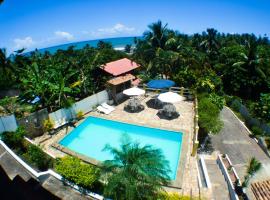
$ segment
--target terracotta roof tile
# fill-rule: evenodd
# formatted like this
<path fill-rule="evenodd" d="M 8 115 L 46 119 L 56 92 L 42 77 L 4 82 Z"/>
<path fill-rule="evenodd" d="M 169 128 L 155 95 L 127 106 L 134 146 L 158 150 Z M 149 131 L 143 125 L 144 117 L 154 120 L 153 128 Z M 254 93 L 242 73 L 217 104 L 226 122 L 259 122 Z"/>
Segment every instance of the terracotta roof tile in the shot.
<path fill-rule="evenodd" d="M 130 60 L 126 58 L 124 58 L 122 59 L 107 63 L 102 67 L 101 68 L 107 72 L 115 76 L 119 76 L 117 75 L 123 74 L 139 67 L 139 65 L 137 63 Z"/>

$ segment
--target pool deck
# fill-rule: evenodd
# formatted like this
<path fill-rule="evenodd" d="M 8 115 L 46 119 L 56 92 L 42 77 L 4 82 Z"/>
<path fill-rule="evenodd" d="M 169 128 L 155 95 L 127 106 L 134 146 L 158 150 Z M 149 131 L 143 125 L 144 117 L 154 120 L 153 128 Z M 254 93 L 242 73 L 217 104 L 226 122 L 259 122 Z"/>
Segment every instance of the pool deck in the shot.
<path fill-rule="evenodd" d="M 102 114 L 95 111 L 89 113 L 84 117 L 92 116 L 133 124 L 156 128 L 162 129 L 182 132 L 183 134 L 181 155 L 179 161 L 176 180 L 172 181 L 170 187 L 166 188 L 166 190 L 174 192 L 178 192 L 181 194 L 188 194 L 192 191 L 194 196 L 199 193 L 196 165 L 196 158 L 189 156 L 191 155 L 192 145 L 193 130 L 194 122 L 194 109 L 193 102 L 187 101 L 183 101 L 174 104 L 176 108 L 180 115 L 178 118 L 170 120 L 158 118 L 157 114 L 158 110 L 147 106 L 152 95 L 141 99 L 141 103 L 145 106 L 144 110 L 138 113 L 129 113 L 124 111 L 124 107 L 127 103 L 126 101 L 116 106 L 114 111 L 108 115 Z M 98 164 L 98 162 L 85 156 L 77 154 L 69 150 L 58 144 L 61 139 L 73 129 L 73 127 L 68 127 L 61 130 L 56 134 L 52 136 L 46 135 L 33 139 L 35 143 L 40 145 L 45 151 L 57 157 L 61 157 L 67 154 L 75 155 L 81 157 L 84 161 L 90 162 L 94 164 Z M 76 125 L 76 126 L 80 124 L 84 120 L 80 120 Z"/>

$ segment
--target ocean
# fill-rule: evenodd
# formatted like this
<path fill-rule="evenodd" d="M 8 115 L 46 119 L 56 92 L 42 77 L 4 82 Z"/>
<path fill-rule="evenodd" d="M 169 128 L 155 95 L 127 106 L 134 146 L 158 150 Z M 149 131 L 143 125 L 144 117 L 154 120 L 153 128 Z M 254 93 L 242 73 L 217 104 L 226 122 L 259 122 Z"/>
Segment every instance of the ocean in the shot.
<path fill-rule="evenodd" d="M 134 40 L 135 37 L 138 38 L 142 37 L 140 36 L 138 37 L 136 36 L 132 37 L 124 37 L 112 38 L 108 38 L 92 40 L 77 42 L 59 45 L 45 48 L 39 49 L 37 50 L 41 53 L 45 53 L 43 52 L 48 51 L 52 54 L 54 54 L 58 49 L 64 50 L 68 49 L 69 46 L 75 46 L 75 49 L 79 49 L 83 48 L 87 44 L 93 47 L 96 47 L 98 42 L 101 40 L 102 41 L 106 42 L 110 42 L 115 49 L 119 50 L 123 50 L 126 45 L 128 44 L 133 46 L 135 45 Z M 25 54 L 29 53 L 31 52 L 28 52 Z"/>

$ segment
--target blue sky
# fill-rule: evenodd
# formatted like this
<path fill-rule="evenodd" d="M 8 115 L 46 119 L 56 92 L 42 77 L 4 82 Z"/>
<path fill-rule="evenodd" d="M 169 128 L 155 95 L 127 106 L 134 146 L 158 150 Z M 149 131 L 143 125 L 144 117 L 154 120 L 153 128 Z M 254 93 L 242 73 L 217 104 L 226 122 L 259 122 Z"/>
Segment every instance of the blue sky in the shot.
<path fill-rule="evenodd" d="M 126 1 L 114 0 L 40 0 L 6 0 L 0 6 L 0 48 L 3 47 L 7 48 L 8 52 L 24 47 L 28 48 L 28 50 L 56 45 L 70 42 L 110 37 L 129 36 L 135 36 L 140 35 L 147 29 L 147 25 L 159 19 L 169 24 L 169 27 L 189 34 L 203 31 L 210 27 L 226 33 L 254 33 L 257 35 L 270 35 L 270 0 L 162 0 L 130 0 Z"/>

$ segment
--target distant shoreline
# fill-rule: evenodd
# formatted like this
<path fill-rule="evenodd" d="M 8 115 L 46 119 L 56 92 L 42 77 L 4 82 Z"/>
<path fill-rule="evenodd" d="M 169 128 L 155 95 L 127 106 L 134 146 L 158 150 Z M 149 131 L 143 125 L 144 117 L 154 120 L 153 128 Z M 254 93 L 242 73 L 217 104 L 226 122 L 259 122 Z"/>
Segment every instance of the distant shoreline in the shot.
<path fill-rule="evenodd" d="M 123 51 L 126 45 L 130 45 L 133 46 L 135 45 L 134 40 L 134 38 L 140 38 L 143 36 L 132 36 L 128 37 L 120 37 L 96 39 L 92 40 L 82 41 L 69 43 L 53 46 L 48 47 L 44 48 L 37 49 L 39 53 L 44 53 L 47 51 L 53 54 L 56 53 L 57 50 L 65 50 L 69 48 L 67 47 L 74 46 L 75 49 L 81 49 L 87 45 L 87 44 L 92 47 L 96 47 L 98 42 L 100 41 L 107 42 L 111 43 L 114 49 L 116 50 Z M 25 55 L 29 54 L 35 50 L 33 50 L 25 53 L 24 52 Z"/>

